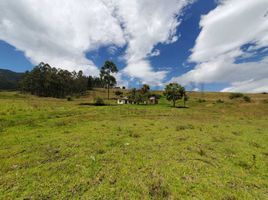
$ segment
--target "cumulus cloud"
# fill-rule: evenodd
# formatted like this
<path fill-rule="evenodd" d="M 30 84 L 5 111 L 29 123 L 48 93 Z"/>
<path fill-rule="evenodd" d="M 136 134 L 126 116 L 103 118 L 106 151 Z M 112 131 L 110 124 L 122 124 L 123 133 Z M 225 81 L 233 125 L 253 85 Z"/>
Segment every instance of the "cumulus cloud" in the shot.
<path fill-rule="evenodd" d="M 85 52 L 107 45 L 112 44 L 120 46 L 124 45 L 125 41 L 121 27 L 118 25 L 117 20 L 111 17 L 110 12 L 100 1 L 96 0 L 89 1 L 85 0 L 73 1 L 65 1 L 61 0 L 49 1 L 21 0 L 2 0 L 0 3 L 0 38 L 16 47 L 18 49 L 24 51 L 26 56 L 35 64 L 41 61 L 47 62 L 54 66 L 66 68 L 70 70 L 77 69 L 89 70 L 87 72 L 97 75 L 98 71 L 93 62 L 85 58 Z"/>
<path fill-rule="evenodd" d="M 161 55 L 158 49 L 154 50 L 155 45 L 160 43 L 169 44 L 177 41 L 178 37 L 176 34 L 177 27 L 179 26 L 180 22 L 177 16 L 181 14 L 184 7 L 193 2 L 189 0 L 169 0 L 168 2 L 160 0 L 137 0 L 133 1 L 119 0 L 104 0 L 114 15 L 122 26 L 125 37 L 128 42 L 128 46 L 124 58 L 126 60 L 127 66 L 122 72 L 129 76 L 141 79 L 145 83 L 160 85 L 167 73 L 167 71 L 155 71 L 148 60 L 149 57 Z"/>
<path fill-rule="evenodd" d="M 146 82 L 161 82 L 167 72 L 162 71 L 158 72 L 154 71 L 148 60 L 148 56 L 156 56 L 160 54 L 157 50 L 153 51 L 156 44 L 161 43 L 167 44 L 174 42 L 179 38 L 176 35 L 176 28 L 180 23 L 177 16 L 181 14 L 183 8 L 193 0 L 169 0 L 168 2 L 161 0 L 89 0 L 81 0 L 77 1 L 65 0 L 44 1 L 28 0 L 0 0 L 0 39 L 5 41 L 14 46 L 25 53 L 26 57 L 30 59 L 34 65 L 41 61 L 48 62 L 53 66 L 76 70 L 81 69 L 91 74 L 98 75 L 98 70 L 94 63 L 86 58 L 85 54 L 104 46 L 111 46 L 108 51 L 112 53 L 119 47 L 127 45 L 126 52 L 124 56 L 127 66 L 122 72 L 129 76 L 139 78 Z"/>
<path fill-rule="evenodd" d="M 191 55 L 188 61 L 197 63 L 197 66 L 192 70 L 181 76 L 172 79 L 171 81 L 178 81 L 187 84 L 192 81 L 207 83 L 219 82 L 230 83 L 231 87 L 225 89 L 222 91 L 236 91 L 238 90 L 251 92 L 255 92 L 263 90 L 267 91 L 267 79 L 264 78 L 268 76 L 268 56 L 260 59 L 256 57 L 250 62 L 237 62 L 237 58 L 252 58 L 264 47 L 268 47 L 268 17 L 266 14 L 268 10 L 268 0 L 221 0 L 217 8 L 213 10 L 201 18 L 200 25 L 201 31 L 197 39 Z M 243 45 L 249 45 L 249 48 L 243 49 Z M 264 48 L 262 51 L 266 51 Z M 266 84 L 264 87 L 262 84 Z"/>
<path fill-rule="evenodd" d="M 263 78 L 265 79 L 255 80 L 250 80 L 242 82 L 234 82 L 231 87 L 228 87 L 222 90 L 222 92 L 243 92 L 260 93 L 266 91 L 268 91 L 268 78 Z"/>
<path fill-rule="evenodd" d="M 162 81 L 165 77 L 167 72 L 165 71 L 153 71 L 152 67 L 149 62 L 148 60 L 139 60 L 141 61 L 129 62 L 127 66 L 123 71 L 123 72 L 131 77 L 134 77 L 139 79 L 142 80 L 143 83 L 146 83 L 152 85 L 158 86 L 162 86 Z"/>

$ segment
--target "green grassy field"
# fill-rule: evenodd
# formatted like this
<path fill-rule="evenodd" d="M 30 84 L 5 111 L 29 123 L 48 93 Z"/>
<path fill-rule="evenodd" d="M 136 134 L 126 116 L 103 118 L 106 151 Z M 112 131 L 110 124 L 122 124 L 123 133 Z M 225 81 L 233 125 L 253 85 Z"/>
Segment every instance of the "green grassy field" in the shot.
<path fill-rule="evenodd" d="M 190 94 L 189 108 L 172 108 L 169 103 L 163 97 L 158 105 L 114 105 L 101 107 L 85 105 L 92 102 L 92 96 L 105 96 L 105 91 L 100 90 L 91 92 L 88 96 L 68 101 L 64 99 L 42 98 L 11 92 L 0 92 L 0 199 L 155 199 L 220 199 L 225 200 L 248 199 L 268 199 L 268 94 L 251 95 L 252 103 L 246 103 L 241 100 L 228 100 L 228 94 L 212 93 L 206 93 L 201 97 L 207 101 L 201 103 L 196 99 L 201 98 L 199 93 Z M 216 102 L 221 98 L 225 103 Z M 115 99 L 109 102 L 115 104 Z"/>

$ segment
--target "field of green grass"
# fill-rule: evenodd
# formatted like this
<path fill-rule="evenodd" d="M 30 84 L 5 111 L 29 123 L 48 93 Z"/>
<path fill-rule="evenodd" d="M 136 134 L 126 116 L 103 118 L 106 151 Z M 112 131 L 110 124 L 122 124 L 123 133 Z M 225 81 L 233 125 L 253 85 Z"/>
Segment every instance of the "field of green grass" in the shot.
<path fill-rule="evenodd" d="M 187 108 L 172 108 L 169 103 L 162 97 L 158 105 L 116 105 L 114 100 L 110 100 L 111 106 L 90 106 L 93 97 L 106 95 L 104 90 L 90 91 L 87 96 L 68 101 L 64 99 L 40 98 L 15 92 L 0 92 L 0 199 L 6 200 L 11 199 L 214 199 L 226 200 L 247 199 L 268 199 L 268 94 L 260 94 L 250 95 L 253 102 L 247 103 L 242 100 L 228 100 L 228 94 L 220 93 L 191 93 Z M 198 97 L 206 100 L 198 102 Z M 217 101 L 219 98 L 225 102 Z M 177 104 L 182 106 L 182 101 Z"/>

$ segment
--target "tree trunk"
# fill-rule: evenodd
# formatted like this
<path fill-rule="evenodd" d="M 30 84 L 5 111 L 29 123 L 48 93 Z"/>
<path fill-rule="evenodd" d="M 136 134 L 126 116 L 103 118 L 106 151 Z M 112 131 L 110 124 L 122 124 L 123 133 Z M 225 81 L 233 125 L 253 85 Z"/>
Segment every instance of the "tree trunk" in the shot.
<path fill-rule="evenodd" d="M 107 89 L 108 87 L 108 101 L 109 99 L 109 83 Z"/>
<path fill-rule="evenodd" d="M 175 107 L 175 100 L 173 100 L 173 107 Z"/>

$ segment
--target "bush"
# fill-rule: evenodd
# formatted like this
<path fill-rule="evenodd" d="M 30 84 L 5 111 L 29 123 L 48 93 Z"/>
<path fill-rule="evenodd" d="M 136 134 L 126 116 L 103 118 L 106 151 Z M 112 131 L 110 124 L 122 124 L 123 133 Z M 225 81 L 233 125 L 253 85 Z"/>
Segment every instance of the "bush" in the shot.
<path fill-rule="evenodd" d="M 218 103 L 224 103 L 224 101 L 220 99 L 219 99 L 215 102 Z"/>
<path fill-rule="evenodd" d="M 102 98 L 98 97 L 94 99 L 94 104 L 97 106 L 101 106 L 105 105 L 104 100 Z"/>
<path fill-rule="evenodd" d="M 122 94 L 124 93 L 118 90 L 116 92 L 115 90 L 115 95 L 118 96 L 124 95 Z"/>
<path fill-rule="evenodd" d="M 242 93 L 231 93 L 229 96 L 230 99 L 241 98 L 244 96 Z"/>
<path fill-rule="evenodd" d="M 67 101 L 72 101 L 73 100 L 71 96 L 68 96 L 67 99 Z"/>
<path fill-rule="evenodd" d="M 204 99 L 198 99 L 198 102 L 201 103 L 206 102 L 206 100 Z"/>
<path fill-rule="evenodd" d="M 251 102 L 251 98 L 248 96 L 244 96 L 243 98 L 245 102 Z"/>
<path fill-rule="evenodd" d="M 268 104 L 268 99 L 264 99 L 263 101 L 262 99 L 262 103 Z"/>

